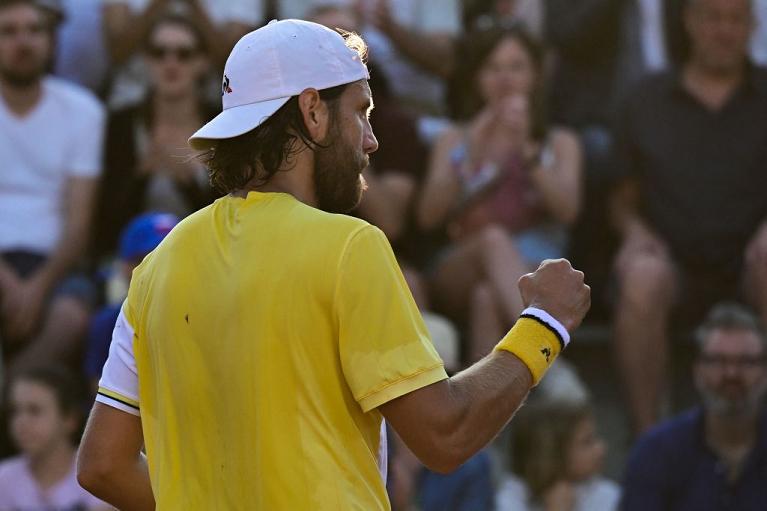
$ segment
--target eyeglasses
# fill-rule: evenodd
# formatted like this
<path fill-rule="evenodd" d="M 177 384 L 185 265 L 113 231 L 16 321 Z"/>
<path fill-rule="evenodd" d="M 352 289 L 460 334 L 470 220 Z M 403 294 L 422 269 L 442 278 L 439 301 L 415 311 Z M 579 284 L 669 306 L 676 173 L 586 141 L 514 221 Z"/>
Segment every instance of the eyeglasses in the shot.
<path fill-rule="evenodd" d="M 765 366 L 767 362 L 767 357 L 763 356 L 727 356 L 711 354 L 701 354 L 699 357 L 699 362 L 710 367 L 720 369 L 725 367 L 728 365 L 733 365 L 739 368 L 746 369 L 753 369 Z"/>
<path fill-rule="evenodd" d="M 198 52 L 197 48 L 180 46 L 176 47 L 167 46 L 151 45 L 147 50 L 148 55 L 153 59 L 158 60 L 163 60 L 170 56 L 174 57 L 181 62 L 189 62 Z"/>

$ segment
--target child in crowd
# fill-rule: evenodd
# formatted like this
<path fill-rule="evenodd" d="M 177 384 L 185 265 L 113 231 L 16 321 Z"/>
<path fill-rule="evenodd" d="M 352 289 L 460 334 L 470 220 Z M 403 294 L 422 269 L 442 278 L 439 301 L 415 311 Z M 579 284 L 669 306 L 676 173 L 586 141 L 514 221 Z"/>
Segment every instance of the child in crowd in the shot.
<path fill-rule="evenodd" d="M 560 401 L 528 405 L 520 411 L 513 426 L 512 453 L 512 464 L 515 474 L 505 478 L 499 489 L 496 502 L 497 511 L 617 511 L 620 494 L 618 485 L 604 478 L 600 474 L 606 451 L 605 443 L 597 434 L 593 410 L 587 402 Z"/>
<path fill-rule="evenodd" d="M 28 369 L 18 374 L 10 383 L 10 434 L 21 455 L 0 462 L 0 510 L 26 511 L 69 510 L 104 510 L 112 508 L 88 493 L 78 485 L 76 475 L 76 448 L 72 438 L 80 429 L 80 397 L 76 382 L 70 374 L 60 367 L 39 367 Z"/>

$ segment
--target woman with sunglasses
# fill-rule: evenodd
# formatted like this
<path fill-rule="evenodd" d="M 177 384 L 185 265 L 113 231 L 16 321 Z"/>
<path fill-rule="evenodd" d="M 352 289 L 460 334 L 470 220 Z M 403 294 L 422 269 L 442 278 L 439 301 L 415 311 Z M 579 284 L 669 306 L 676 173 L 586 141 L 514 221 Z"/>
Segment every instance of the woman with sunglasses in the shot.
<path fill-rule="evenodd" d="M 149 75 L 150 89 L 145 99 L 138 104 L 113 112 L 108 119 L 106 139 L 104 175 L 98 200 L 94 241 L 96 261 L 114 253 L 119 233 L 132 218 L 144 212 L 157 211 L 172 213 L 182 218 L 211 202 L 214 197 L 204 166 L 195 159 L 186 142 L 196 128 L 216 114 L 216 108 L 206 103 L 203 88 L 209 67 L 208 52 L 201 32 L 188 18 L 168 16 L 159 19 L 150 30 L 144 53 Z"/>

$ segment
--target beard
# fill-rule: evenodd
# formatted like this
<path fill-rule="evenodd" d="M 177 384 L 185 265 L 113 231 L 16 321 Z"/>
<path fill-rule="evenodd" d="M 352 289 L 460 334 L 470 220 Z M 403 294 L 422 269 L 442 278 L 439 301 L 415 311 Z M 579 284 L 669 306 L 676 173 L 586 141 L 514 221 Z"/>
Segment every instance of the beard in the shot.
<path fill-rule="evenodd" d="M 35 85 L 44 75 L 43 71 L 17 72 L 13 70 L 3 69 L 0 72 L 0 76 L 4 82 L 16 89 L 25 89 Z"/>
<path fill-rule="evenodd" d="M 7 65 L 0 65 L 0 76 L 4 82 L 17 89 L 24 89 L 35 85 L 46 73 L 46 65 L 45 60 L 40 58 L 34 52 L 26 51 L 21 54 L 25 60 L 24 64 L 19 66 Z"/>
<path fill-rule="evenodd" d="M 728 397 L 717 391 L 712 389 L 701 389 L 700 392 L 704 406 L 707 410 L 716 415 L 727 417 L 743 417 L 752 416 L 759 411 L 765 392 L 765 388 L 761 387 L 748 390 L 744 388 L 739 397 Z"/>
<path fill-rule="evenodd" d="M 368 166 L 368 155 L 356 149 L 350 144 L 346 143 L 337 126 L 335 124 L 330 132 L 315 150 L 314 177 L 314 187 L 319 209 L 331 213 L 348 213 L 358 206 L 366 187 L 361 171 Z"/>

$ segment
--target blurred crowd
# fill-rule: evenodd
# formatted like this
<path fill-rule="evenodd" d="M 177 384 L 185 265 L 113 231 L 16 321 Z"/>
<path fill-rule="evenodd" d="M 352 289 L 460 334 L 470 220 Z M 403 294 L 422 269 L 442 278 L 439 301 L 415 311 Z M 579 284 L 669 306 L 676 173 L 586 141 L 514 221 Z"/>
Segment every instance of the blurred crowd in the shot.
<path fill-rule="evenodd" d="M 547 511 L 765 509 L 767 470 L 767 339 L 761 325 L 767 318 L 767 68 L 767 0 L 0 0 L 0 377 L 7 434 L 0 447 L 0 510 L 97 509 L 105 507 L 78 487 L 74 474 L 75 442 L 110 348 L 111 333 L 134 268 L 181 219 L 217 199 L 204 167 L 185 141 L 220 110 L 221 90 L 236 85 L 220 80 L 226 57 L 240 36 L 275 18 L 301 18 L 361 34 L 367 43 L 375 110 L 370 119 L 380 145 L 364 174 L 369 189 L 354 214 L 376 225 L 388 236 L 446 367 L 453 373 L 486 356 L 524 308 L 515 282 L 546 258 L 569 257 L 592 285 L 593 309 L 587 322 L 610 329 L 603 364 L 620 374 L 625 409 L 635 442 L 621 481 L 611 481 L 601 474 L 607 446 L 600 436 L 590 391 L 565 353 L 519 413 L 509 432 L 450 476 L 427 471 L 392 432 L 388 485 L 394 510 L 543 510 Z M 692 380 L 701 404 L 671 418 L 667 404 L 672 347 L 680 344 L 694 356 Z"/>

